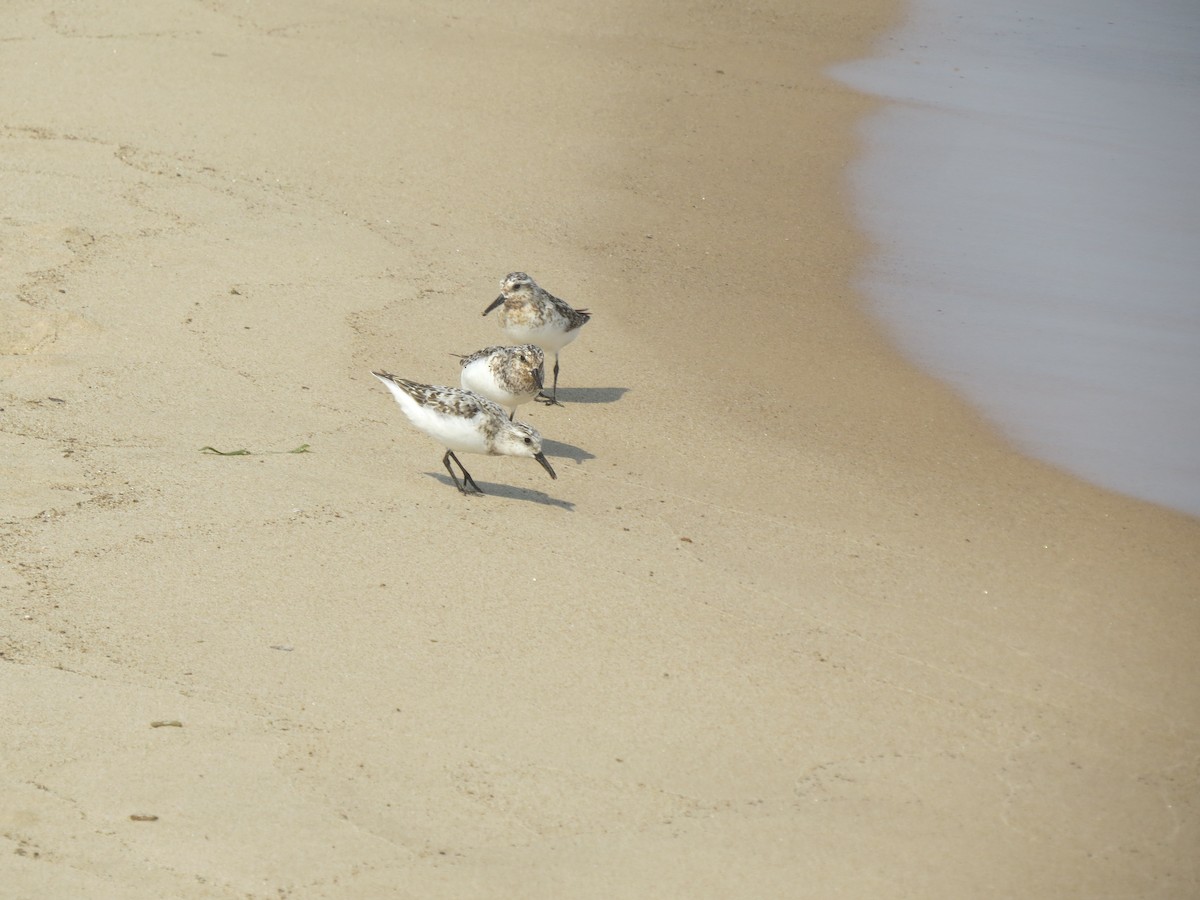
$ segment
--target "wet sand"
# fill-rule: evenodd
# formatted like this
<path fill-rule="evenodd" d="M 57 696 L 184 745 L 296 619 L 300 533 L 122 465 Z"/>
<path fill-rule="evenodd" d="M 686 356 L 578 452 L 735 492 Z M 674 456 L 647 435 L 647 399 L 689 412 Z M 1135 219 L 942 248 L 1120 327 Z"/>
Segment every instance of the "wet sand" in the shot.
<path fill-rule="evenodd" d="M 4 742 L 0 743 L 0 880 L 15 897 L 944 897 L 1183 896 L 1196 891 L 1200 525 L 1185 517 L 1106 493 L 1018 455 L 944 387 L 905 364 L 866 316 L 853 284 L 867 248 L 851 223 L 845 169 L 857 150 L 854 126 L 873 104 L 821 74 L 834 61 L 862 56 L 899 12 L 889 5 L 769 4 L 748 11 L 681 2 L 663 8 L 326 5 L 306 0 L 285 7 L 19 4 L 1 28 L 0 163 L 7 202 L 0 224 L 0 598 Z M 453 383 L 457 354 L 497 342 L 496 322 L 478 315 L 514 268 L 595 316 L 562 356 L 561 407 L 529 410 L 560 478 L 527 460 L 464 458 L 487 497 L 461 498 L 440 465 L 441 448 L 410 427 L 369 370 Z"/>

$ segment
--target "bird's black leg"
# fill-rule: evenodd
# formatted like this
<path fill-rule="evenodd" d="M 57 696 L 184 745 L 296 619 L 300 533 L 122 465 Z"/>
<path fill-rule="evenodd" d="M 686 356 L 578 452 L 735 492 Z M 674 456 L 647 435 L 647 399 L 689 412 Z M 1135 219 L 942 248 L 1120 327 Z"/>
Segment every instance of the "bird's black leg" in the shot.
<path fill-rule="evenodd" d="M 450 464 L 450 459 L 453 454 L 448 449 L 443 458 L 443 464 L 447 469 L 451 476 L 457 489 L 461 492 L 465 492 L 456 474 Z"/>
<path fill-rule="evenodd" d="M 547 405 L 563 405 L 557 401 L 557 380 L 559 372 L 559 364 L 558 355 L 556 354 L 553 372 L 553 380 L 552 395 L 548 396 L 543 392 L 538 395 L 538 398 Z"/>
<path fill-rule="evenodd" d="M 448 450 L 443 459 L 444 464 L 450 473 L 456 485 L 461 493 L 469 495 L 472 491 L 467 490 L 464 484 L 460 483 L 451 466 L 449 460 L 452 459 L 457 463 L 462 472 L 465 484 L 472 488 L 474 493 L 483 494 L 482 490 L 478 486 L 457 457 L 452 451 Z"/>

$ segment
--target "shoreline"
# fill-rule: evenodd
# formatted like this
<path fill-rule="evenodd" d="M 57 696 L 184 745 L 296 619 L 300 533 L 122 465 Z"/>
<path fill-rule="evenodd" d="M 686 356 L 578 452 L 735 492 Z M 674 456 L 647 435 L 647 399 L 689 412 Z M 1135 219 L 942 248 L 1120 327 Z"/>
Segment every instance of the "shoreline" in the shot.
<path fill-rule="evenodd" d="M 1200 525 L 1100 490 L 1018 455 L 945 387 L 901 359 L 852 287 L 868 239 L 854 229 L 844 171 L 859 143 L 853 124 L 874 102 L 828 80 L 826 67 L 857 52 L 898 13 L 891 2 L 846 12 L 831 1 L 739 11 L 693 2 L 642 12 L 545 4 L 526 19 L 491 4 L 330 11 L 318 3 L 235 15 L 218 6 L 165 11 L 145 1 L 110 11 L 28 8 L 7 25 L 0 138 L 22 206 L 0 223 L 0 247 L 19 262 L 0 296 L 5 332 L 1 493 L 17 499 L 4 511 L 0 671 L 12 688 L 0 756 L 0 874 L 19 896 L 160 897 L 722 897 L 1088 896 L 1102 890 L 1184 892 L 1198 885 L 1195 766 Z M 466 463 L 487 497 L 462 499 L 438 464 L 443 450 L 409 427 L 369 370 L 446 383 L 459 353 L 500 341 L 495 322 L 479 316 L 505 272 L 522 269 L 594 318 L 562 355 L 561 407 L 519 413 L 544 434 L 557 481 L 526 460 L 475 457 Z"/>
<path fill-rule="evenodd" d="M 834 67 L 834 77 L 881 98 L 887 105 L 861 127 L 869 149 L 851 173 L 862 223 L 879 247 L 861 279 L 871 305 L 906 355 L 942 379 L 983 412 L 1016 447 L 1101 486 L 1200 516 L 1200 468 L 1187 449 L 1200 441 L 1200 406 L 1185 386 L 1200 379 L 1200 321 L 1191 313 L 1190 290 L 1200 272 L 1182 236 L 1200 198 L 1200 186 L 1182 149 L 1200 139 L 1194 120 L 1200 109 L 1184 88 L 1193 66 L 1184 35 L 1200 22 L 1180 10 L 1145 17 L 1127 3 L 1115 2 L 1100 19 L 1068 0 L 1021 10 L 977 0 L 967 11 L 942 9 L 935 0 L 923 0 L 905 26 L 888 36 L 878 56 Z"/>

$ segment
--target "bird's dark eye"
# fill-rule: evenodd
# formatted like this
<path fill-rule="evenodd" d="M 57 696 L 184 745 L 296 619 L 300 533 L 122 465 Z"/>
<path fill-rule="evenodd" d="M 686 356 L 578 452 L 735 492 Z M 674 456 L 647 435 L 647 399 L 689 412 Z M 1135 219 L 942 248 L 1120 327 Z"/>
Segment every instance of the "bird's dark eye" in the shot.
<path fill-rule="evenodd" d="M 527 445 L 531 444 L 531 438 L 527 437 L 524 438 L 524 443 Z"/>

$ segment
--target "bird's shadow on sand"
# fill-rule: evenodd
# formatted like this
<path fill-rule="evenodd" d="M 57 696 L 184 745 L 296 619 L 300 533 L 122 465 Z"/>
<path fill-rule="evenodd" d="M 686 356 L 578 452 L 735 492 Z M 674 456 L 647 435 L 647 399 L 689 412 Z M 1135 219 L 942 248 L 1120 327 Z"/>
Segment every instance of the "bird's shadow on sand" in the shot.
<path fill-rule="evenodd" d="M 543 438 L 542 443 L 542 448 L 546 456 L 554 459 L 565 458 L 580 464 L 587 460 L 596 459 L 595 455 L 581 448 L 555 440 Z"/>
<path fill-rule="evenodd" d="M 563 388 L 557 390 L 557 398 L 562 404 L 579 403 L 611 403 L 619 401 L 631 389 L 623 387 Z M 549 393 L 549 388 L 544 389 Z"/>
<path fill-rule="evenodd" d="M 517 487 L 508 484 L 492 483 L 475 479 L 476 483 L 484 493 L 482 496 L 475 494 L 462 495 L 447 475 L 433 472 L 425 472 L 426 475 L 442 483 L 450 490 L 469 500 L 474 499 L 485 500 L 489 497 L 501 497 L 513 500 L 518 500 L 556 507 L 573 512 L 575 508 L 574 503 L 553 497 L 541 491 Z"/>

